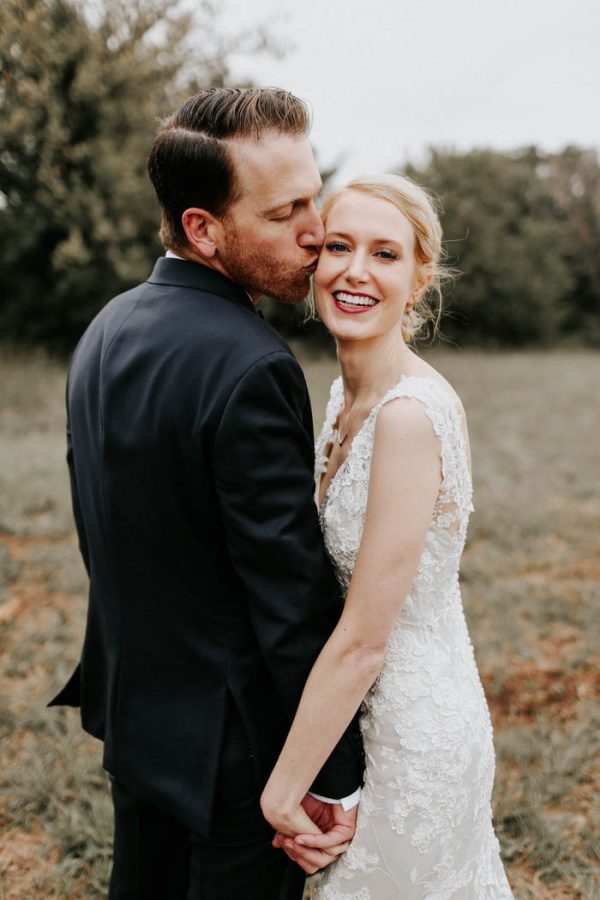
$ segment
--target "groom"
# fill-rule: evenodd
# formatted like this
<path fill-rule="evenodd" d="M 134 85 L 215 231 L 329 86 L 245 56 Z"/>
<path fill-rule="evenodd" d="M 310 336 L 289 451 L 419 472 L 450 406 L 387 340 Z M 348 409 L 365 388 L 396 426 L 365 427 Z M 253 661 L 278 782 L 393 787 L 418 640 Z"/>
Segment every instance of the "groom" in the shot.
<path fill-rule="evenodd" d="M 104 764 L 112 778 L 115 813 L 115 845 L 110 897 L 152 900 L 300 900 L 305 873 L 271 845 L 273 834 L 260 814 L 259 796 L 282 746 L 312 664 L 339 618 L 342 604 L 322 544 L 314 498 L 311 412 L 304 377 L 288 346 L 257 314 L 253 304 L 264 293 L 291 304 L 305 297 L 324 236 L 314 202 L 321 185 L 307 136 L 309 124 L 304 103 L 286 92 L 273 89 L 215 89 L 190 97 L 158 133 L 151 150 L 148 169 L 162 210 L 161 236 L 167 250 L 145 283 L 112 300 L 91 323 L 75 351 L 68 378 L 68 455 L 74 512 L 82 555 L 90 578 L 89 611 L 80 667 L 53 703 L 80 704 L 84 729 L 104 742 Z M 355 727 L 346 733 L 320 773 L 304 806 L 323 829 L 355 821 L 354 794 L 362 775 L 360 738 Z"/>

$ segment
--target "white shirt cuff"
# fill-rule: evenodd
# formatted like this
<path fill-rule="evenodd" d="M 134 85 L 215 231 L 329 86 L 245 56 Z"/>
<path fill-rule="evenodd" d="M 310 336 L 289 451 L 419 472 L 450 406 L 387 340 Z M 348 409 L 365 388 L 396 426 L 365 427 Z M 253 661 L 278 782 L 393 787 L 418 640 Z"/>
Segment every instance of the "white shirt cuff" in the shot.
<path fill-rule="evenodd" d="M 308 792 L 314 798 L 330 804 L 341 804 L 345 812 L 348 811 L 354 807 L 359 803 L 361 794 L 361 788 L 359 787 L 350 795 L 341 799 L 333 799 L 319 795 L 311 791 Z"/>

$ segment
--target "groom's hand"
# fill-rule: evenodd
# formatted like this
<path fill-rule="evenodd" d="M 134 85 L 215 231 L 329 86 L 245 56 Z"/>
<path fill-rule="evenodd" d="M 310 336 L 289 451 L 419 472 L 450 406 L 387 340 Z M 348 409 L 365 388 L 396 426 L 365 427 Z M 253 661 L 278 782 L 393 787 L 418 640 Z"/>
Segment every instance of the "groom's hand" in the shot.
<path fill-rule="evenodd" d="M 280 833 L 276 834 L 272 845 L 284 849 L 289 858 L 298 864 L 307 874 L 312 874 L 328 865 L 345 852 L 355 832 L 358 806 L 348 811 L 344 810 L 341 804 L 330 804 L 307 795 L 302 802 L 303 808 L 322 833 L 300 834 L 293 839 Z"/>

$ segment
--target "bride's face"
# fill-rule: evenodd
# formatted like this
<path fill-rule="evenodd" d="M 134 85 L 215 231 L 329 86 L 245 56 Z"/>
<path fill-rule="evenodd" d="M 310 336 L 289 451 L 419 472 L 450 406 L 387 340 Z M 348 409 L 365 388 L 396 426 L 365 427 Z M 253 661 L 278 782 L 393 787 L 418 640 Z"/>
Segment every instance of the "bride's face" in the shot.
<path fill-rule="evenodd" d="M 325 240 L 315 275 L 316 296 L 318 312 L 326 326 L 337 340 L 362 340 L 377 337 L 396 330 L 400 340 L 404 309 L 416 289 L 413 226 L 398 208 L 388 201 L 348 189 L 336 200 L 327 218 Z"/>

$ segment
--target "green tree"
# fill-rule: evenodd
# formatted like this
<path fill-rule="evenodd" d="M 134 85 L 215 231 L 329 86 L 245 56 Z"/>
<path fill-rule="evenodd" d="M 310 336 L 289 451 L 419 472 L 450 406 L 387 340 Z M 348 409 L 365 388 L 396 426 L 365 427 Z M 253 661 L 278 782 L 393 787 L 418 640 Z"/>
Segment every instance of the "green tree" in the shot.
<path fill-rule="evenodd" d="M 478 150 L 462 153 L 433 150 L 425 167 L 407 166 L 406 172 L 440 197 L 443 205 L 442 222 L 450 264 L 459 269 L 460 275 L 451 294 L 450 315 L 443 321 L 442 332 L 460 343 L 525 345 L 551 343 L 557 340 L 565 325 L 567 310 L 564 301 L 573 289 L 575 277 L 569 260 L 572 249 L 572 231 L 565 215 L 548 185 L 546 159 L 534 148 L 512 153 Z"/>
<path fill-rule="evenodd" d="M 158 241 L 158 207 L 145 170 L 146 155 L 159 119 L 200 86 L 219 86 L 229 81 L 228 59 L 234 50 L 264 47 L 266 39 L 263 33 L 226 40 L 219 35 L 217 6 L 208 0 L 196 4 L 193 17 L 168 0 L 103 1 L 99 9 L 74 0 L 2 0 L 0 12 L 0 334 L 61 349 L 71 347 L 91 318 L 109 297 L 145 278 L 160 248 Z"/>
<path fill-rule="evenodd" d="M 566 310 L 564 328 L 565 334 L 593 346 L 600 346 L 600 160 L 598 151 L 571 146 L 547 158 L 546 175 L 548 187 L 557 205 L 568 224 L 571 237 L 569 243 L 569 263 L 574 279 L 573 289 L 565 300 Z"/>

